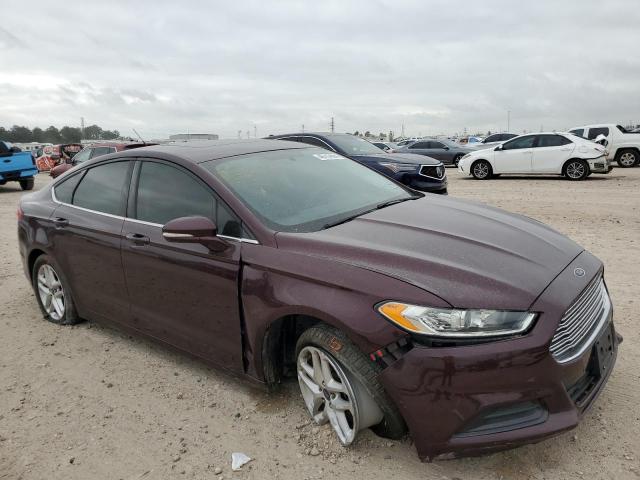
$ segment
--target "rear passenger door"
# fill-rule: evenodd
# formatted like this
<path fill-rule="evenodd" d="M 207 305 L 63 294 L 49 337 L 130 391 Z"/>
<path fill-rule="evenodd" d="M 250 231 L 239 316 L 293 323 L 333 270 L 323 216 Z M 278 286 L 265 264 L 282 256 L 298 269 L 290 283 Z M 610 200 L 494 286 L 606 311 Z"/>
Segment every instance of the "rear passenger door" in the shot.
<path fill-rule="evenodd" d="M 571 141 L 562 135 L 546 134 L 537 135 L 537 141 L 533 150 L 532 171 L 536 173 L 561 173 L 564 162 L 570 158 L 574 145 Z"/>
<path fill-rule="evenodd" d="M 132 326 L 142 332 L 231 370 L 242 371 L 242 349 L 238 289 L 240 265 L 241 239 L 248 237 L 239 219 L 217 196 L 207 185 L 191 172 L 176 164 L 144 158 L 136 166 L 130 197 L 128 215 L 123 228 L 122 261 L 131 302 Z M 162 227 L 170 220 L 185 216 L 204 216 L 216 221 L 219 236 L 228 240 L 228 248 L 221 252 L 214 252 L 200 244 L 184 244 L 167 242 L 162 236 Z"/>
<path fill-rule="evenodd" d="M 77 307 L 80 315 L 92 319 L 128 322 L 129 306 L 120 253 L 121 237 L 132 165 L 129 160 L 115 160 L 97 165 L 69 176 L 54 187 L 54 198 L 58 205 L 52 217 L 56 227 L 52 233 L 52 240 L 57 260 L 71 285 Z"/>

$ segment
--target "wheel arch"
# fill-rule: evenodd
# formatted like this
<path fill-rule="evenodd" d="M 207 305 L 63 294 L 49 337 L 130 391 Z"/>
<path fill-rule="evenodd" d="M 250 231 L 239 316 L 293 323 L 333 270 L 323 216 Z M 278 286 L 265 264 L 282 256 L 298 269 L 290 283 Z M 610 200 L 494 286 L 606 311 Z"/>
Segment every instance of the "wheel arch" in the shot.
<path fill-rule="evenodd" d="M 33 248 L 29 253 L 27 258 L 27 262 L 29 278 L 32 282 L 33 278 L 33 268 L 37 259 L 37 258 L 48 253 L 39 248 Z"/>

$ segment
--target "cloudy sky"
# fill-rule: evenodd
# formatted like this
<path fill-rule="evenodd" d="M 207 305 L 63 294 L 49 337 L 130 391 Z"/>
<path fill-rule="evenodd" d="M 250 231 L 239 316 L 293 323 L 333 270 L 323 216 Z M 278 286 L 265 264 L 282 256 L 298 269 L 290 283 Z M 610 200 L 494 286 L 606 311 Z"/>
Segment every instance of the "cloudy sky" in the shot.
<path fill-rule="evenodd" d="M 511 131 L 561 129 L 590 122 L 640 123 L 640 9 L 637 0 L 436 1 L 432 0 L 199 1 L 61 1 L 3 0 L 0 27 L 0 125 L 48 126 L 79 125 L 81 119 L 131 136 L 134 127 L 146 138 L 160 138 L 179 132 L 207 132 L 231 138 L 256 128 L 258 136 L 304 129 L 326 131 L 331 117 L 335 118 L 336 131 L 396 132 L 418 135 L 507 129 L 507 111 L 511 110 Z"/>

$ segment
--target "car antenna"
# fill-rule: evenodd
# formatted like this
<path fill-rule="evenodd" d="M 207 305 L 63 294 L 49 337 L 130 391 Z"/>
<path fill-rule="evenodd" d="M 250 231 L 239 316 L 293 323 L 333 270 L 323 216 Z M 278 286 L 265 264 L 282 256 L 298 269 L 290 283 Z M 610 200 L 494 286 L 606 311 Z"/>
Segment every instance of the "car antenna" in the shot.
<path fill-rule="evenodd" d="M 145 145 L 146 145 L 146 142 L 145 141 L 137 131 L 135 128 L 132 128 L 133 130 L 139 138 L 141 142 Z"/>

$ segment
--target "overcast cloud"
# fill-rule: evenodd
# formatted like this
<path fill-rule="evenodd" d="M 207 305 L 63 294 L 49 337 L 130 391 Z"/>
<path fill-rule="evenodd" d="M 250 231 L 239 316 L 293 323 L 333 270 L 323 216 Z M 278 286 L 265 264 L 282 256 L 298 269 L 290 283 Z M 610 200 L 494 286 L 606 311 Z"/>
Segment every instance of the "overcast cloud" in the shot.
<path fill-rule="evenodd" d="M 615 1 L 380 1 L 172 1 L 2 1 L 0 25 L 0 125 L 48 126 L 79 125 L 80 119 L 133 136 L 132 127 L 149 139 L 187 131 L 217 133 L 227 138 L 257 127 L 258 136 L 308 129 L 326 131 L 331 117 L 335 117 L 336 131 L 400 132 L 403 122 L 408 135 L 506 129 L 507 110 L 511 110 L 511 131 L 563 129 L 590 122 L 640 123 L 640 6 L 637 0 Z"/>

